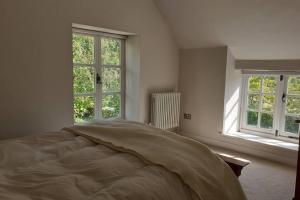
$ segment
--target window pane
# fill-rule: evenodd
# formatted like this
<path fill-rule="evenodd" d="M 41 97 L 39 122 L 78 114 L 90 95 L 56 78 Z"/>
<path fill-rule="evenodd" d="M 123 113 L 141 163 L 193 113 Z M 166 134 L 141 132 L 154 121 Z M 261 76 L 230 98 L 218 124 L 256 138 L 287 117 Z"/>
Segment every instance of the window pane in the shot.
<path fill-rule="evenodd" d="M 101 41 L 101 52 L 102 64 L 105 65 L 120 65 L 121 63 L 121 42 L 118 40 L 113 39 L 109 38 L 102 38 Z"/>
<path fill-rule="evenodd" d="M 85 121 L 90 120 L 94 117 L 94 97 L 89 96 L 87 97 L 75 97 L 74 100 L 74 119 L 76 123 Z"/>
<path fill-rule="evenodd" d="M 94 38 L 91 36 L 77 34 L 73 34 L 73 63 L 84 64 L 93 64 L 94 62 Z"/>
<path fill-rule="evenodd" d="M 253 92 L 257 93 L 260 92 L 261 84 L 261 76 L 252 76 L 249 78 L 249 82 L 248 86 L 249 84 L 248 88 L 249 86 L 248 90 L 250 93 Z"/>
<path fill-rule="evenodd" d="M 260 126 L 261 128 L 272 129 L 273 127 L 273 116 L 272 114 L 262 113 L 261 115 L 261 119 Z"/>
<path fill-rule="evenodd" d="M 288 96 L 287 101 L 286 108 L 286 112 L 291 114 L 295 114 L 299 115 L 300 113 L 300 97 L 294 97 Z"/>
<path fill-rule="evenodd" d="M 263 98 L 262 110 L 266 112 L 273 112 L 274 110 L 275 96 L 273 95 L 264 95 Z"/>
<path fill-rule="evenodd" d="M 300 96 L 300 77 L 289 77 L 288 80 L 288 94 L 299 94 Z"/>
<path fill-rule="evenodd" d="M 247 123 L 248 125 L 257 126 L 258 120 L 258 112 L 256 112 L 248 111 L 247 114 Z"/>
<path fill-rule="evenodd" d="M 113 94 L 111 95 L 104 95 L 102 99 L 102 117 L 106 119 L 112 118 L 116 118 L 120 116 L 120 112 L 121 102 L 120 94 Z"/>
<path fill-rule="evenodd" d="M 275 76 L 268 76 L 264 78 L 263 85 L 263 92 L 266 93 L 275 93 L 277 84 L 277 81 Z"/>
<path fill-rule="evenodd" d="M 94 91 L 95 86 L 94 85 L 94 69 L 91 67 L 74 67 L 73 70 L 73 88 L 74 94 L 91 93 L 95 92 Z"/>
<path fill-rule="evenodd" d="M 120 92 L 121 90 L 121 69 L 119 68 L 111 68 L 105 67 L 104 69 L 103 67 L 102 79 L 103 83 L 102 84 L 102 90 L 105 92 Z"/>
<path fill-rule="evenodd" d="M 248 95 L 248 108 L 252 110 L 259 110 L 260 95 L 259 95 L 252 94 Z"/>
<path fill-rule="evenodd" d="M 299 124 L 295 123 L 295 120 L 300 119 L 300 118 L 288 116 L 286 116 L 285 121 L 285 131 L 288 132 L 298 134 L 299 126 Z"/>

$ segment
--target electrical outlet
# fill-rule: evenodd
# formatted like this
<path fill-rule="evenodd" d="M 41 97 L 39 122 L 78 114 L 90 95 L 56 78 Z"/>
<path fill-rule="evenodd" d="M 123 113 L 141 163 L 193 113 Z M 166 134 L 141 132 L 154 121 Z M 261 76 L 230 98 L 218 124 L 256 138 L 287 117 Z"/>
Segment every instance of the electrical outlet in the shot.
<path fill-rule="evenodd" d="M 184 119 L 191 120 L 191 114 L 187 113 L 184 113 Z"/>

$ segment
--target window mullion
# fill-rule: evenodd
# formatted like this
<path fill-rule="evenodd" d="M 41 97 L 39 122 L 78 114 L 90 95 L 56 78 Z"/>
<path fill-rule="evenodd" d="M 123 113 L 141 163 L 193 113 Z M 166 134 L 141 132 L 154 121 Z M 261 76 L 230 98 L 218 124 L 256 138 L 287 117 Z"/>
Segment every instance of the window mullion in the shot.
<path fill-rule="evenodd" d="M 96 62 L 95 69 L 95 86 L 96 90 L 95 101 L 95 118 L 98 119 L 102 119 L 101 114 L 101 85 L 97 83 L 96 79 L 96 75 L 99 74 L 99 75 L 102 79 L 101 68 L 101 62 L 100 58 L 101 52 L 101 38 L 98 36 L 94 36 L 95 38 L 95 58 Z"/>
<path fill-rule="evenodd" d="M 242 122 L 240 128 L 240 129 L 247 126 L 247 118 L 248 102 L 248 80 L 250 76 L 248 75 L 243 75 L 243 92 L 242 99 L 243 97 L 242 106 L 241 108 L 243 109 L 241 110 L 242 116 L 242 120 L 241 120 Z"/>
<path fill-rule="evenodd" d="M 262 76 L 260 88 L 260 98 L 259 105 L 258 118 L 258 122 L 257 127 L 260 128 L 261 128 L 261 123 L 260 125 L 261 121 L 262 108 L 263 102 L 263 88 L 264 80 L 264 76 Z"/>
<path fill-rule="evenodd" d="M 74 68 L 79 67 L 93 67 L 96 65 L 94 64 L 83 64 L 73 63 L 73 66 Z M 94 45 L 95 47 L 95 44 Z"/>
<path fill-rule="evenodd" d="M 284 133 L 286 117 L 285 116 L 286 102 L 283 102 L 282 99 L 283 94 L 287 94 L 287 86 L 288 76 L 284 76 L 284 78 L 281 82 L 281 90 L 280 95 L 277 95 L 280 97 L 278 97 L 281 104 L 280 107 L 281 110 L 279 118 L 280 119 L 279 126 L 280 133 Z"/>
<path fill-rule="evenodd" d="M 276 98 L 274 114 L 275 123 L 274 126 L 275 130 L 278 130 L 280 135 L 282 124 L 282 120 L 283 120 L 282 116 L 283 112 L 283 103 L 281 98 L 283 93 L 284 93 L 284 80 L 280 80 L 280 77 L 278 77 L 277 82 Z"/>
<path fill-rule="evenodd" d="M 125 44 L 125 40 L 121 40 L 121 106 L 120 115 L 122 119 L 125 119 L 125 102 L 126 104 L 125 100 L 126 86 L 126 60 L 125 55 L 126 51 Z"/>
<path fill-rule="evenodd" d="M 90 96 L 95 97 L 95 93 L 79 93 L 77 94 L 72 95 L 75 97 L 89 97 Z"/>

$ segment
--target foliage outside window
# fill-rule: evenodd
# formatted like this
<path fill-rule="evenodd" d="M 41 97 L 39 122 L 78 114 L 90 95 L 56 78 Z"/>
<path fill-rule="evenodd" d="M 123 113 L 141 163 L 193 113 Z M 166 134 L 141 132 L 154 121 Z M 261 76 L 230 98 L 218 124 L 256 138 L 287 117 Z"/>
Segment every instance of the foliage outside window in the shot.
<path fill-rule="evenodd" d="M 244 86 L 245 90 L 244 101 L 242 109 L 242 124 L 241 129 L 254 131 L 272 134 L 276 136 L 285 136 L 293 138 L 297 138 L 299 133 L 299 125 L 295 123 L 295 119 L 300 119 L 300 76 L 282 75 L 262 75 L 257 74 L 253 75 L 244 75 Z"/>
<path fill-rule="evenodd" d="M 122 62 L 123 54 L 122 50 L 123 40 L 95 35 L 85 34 L 78 32 L 73 32 L 73 82 L 74 104 L 74 121 L 78 123 L 90 120 L 96 118 L 104 119 L 117 118 L 121 117 L 122 105 L 122 74 L 123 60 Z"/>

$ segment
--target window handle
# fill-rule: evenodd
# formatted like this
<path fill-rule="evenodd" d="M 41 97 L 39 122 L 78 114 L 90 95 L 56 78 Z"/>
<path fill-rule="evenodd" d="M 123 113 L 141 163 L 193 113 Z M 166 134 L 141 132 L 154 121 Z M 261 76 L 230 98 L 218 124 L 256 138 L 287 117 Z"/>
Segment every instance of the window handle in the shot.
<path fill-rule="evenodd" d="M 287 94 L 283 93 L 282 98 L 282 102 L 285 103 L 286 101 L 286 95 Z"/>
<path fill-rule="evenodd" d="M 102 81 L 100 76 L 97 72 L 96 79 L 96 83 L 98 84 L 102 84 Z"/>

